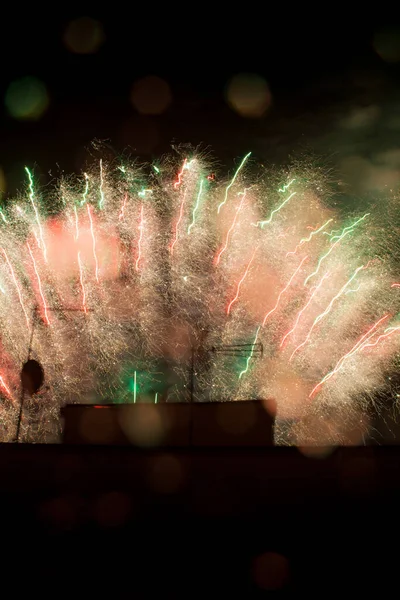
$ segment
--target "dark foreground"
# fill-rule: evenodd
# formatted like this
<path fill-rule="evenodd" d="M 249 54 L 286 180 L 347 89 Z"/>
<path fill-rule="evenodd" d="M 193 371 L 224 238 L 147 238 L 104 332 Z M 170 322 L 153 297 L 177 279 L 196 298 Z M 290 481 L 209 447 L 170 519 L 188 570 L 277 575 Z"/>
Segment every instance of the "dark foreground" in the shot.
<path fill-rule="evenodd" d="M 307 457 L 295 449 L 262 448 L 166 449 L 159 451 L 141 451 L 131 447 L 3 445 L 0 450 L 2 580 L 4 588 L 17 597 L 134 598 L 263 598 L 273 588 L 322 597 L 377 591 L 384 597 L 390 588 L 398 594 L 400 493 L 400 448 L 376 447 L 339 449 L 322 457 Z"/>

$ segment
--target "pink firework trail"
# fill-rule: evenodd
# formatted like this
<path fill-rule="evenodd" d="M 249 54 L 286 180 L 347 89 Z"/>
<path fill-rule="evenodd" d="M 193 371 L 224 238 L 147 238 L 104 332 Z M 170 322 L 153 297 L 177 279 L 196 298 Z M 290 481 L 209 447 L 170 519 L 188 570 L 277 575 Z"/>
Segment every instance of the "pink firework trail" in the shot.
<path fill-rule="evenodd" d="M 0 249 L 3 253 L 9 268 L 15 287 L 17 291 L 21 307 L 25 316 L 26 321 L 28 329 L 29 330 L 31 329 L 30 324 L 28 316 L 23 302 L 22 295 L 14 270 L 10 261 L 7 254 L 3 248 Z"/>
<path fill-rule="evenodd" d="M 228 246 L 229 240 L 232 233 L 236 224 L 238 216 L 243 206 L 243 204 L 245 200 L 246 195 L 246 191 L 245 190 L 242 194 L 242 198 L 235 213 L 235 215 L 231 226 L 229 230 L 228 231 L 226 238 L 225 243 L 216 256 L 214 260 L 214 264 L 217 265 L 219 264 L 222 254 L 225 252 Z"/>
<path fill-rule="evenodd" d="M 121 221 L 124 217 L 124 213 L 128 197 L 128 196 L 127 192 L 124 197 L 124 199 L 119 216 L 119 221 Z"/>
<path fill-rule="evenodd" d="M 74 206 L 75 220 L 75 240 L 76 242 L 79 238 L 79 224 L 77 208 L 78 207 Z"/>
<path fill-rule="evenodd" d="M 380 341 L 386 339 L 395 333 L 396 333 L 400 330 L 400 326 L 396 327 L 391 327 L 386 330 L 384 334 L 382 334 L 376 339 L 374 343 L 364 343 L 360 349 L 361 351 L 367 348 L 373 347 L 377 345 Z"/>
<path fill-rule="evenodd" d="M 143 235 L 144 225 L 144 206 L 145 205 L 141 204 L 140 215 L 140 221 L 138 229 L 139 229 L 138 250 L 137 257 L 135 265 L 136 271 L 139 271 L 139 265 L 142 255 L 141 247 Z"/>
<path fill-rule="evenodd" d="M 292 227 L 293 226 L 289 226 L 282 232 L 277 236 L 277 239 L 284 238 L 285 238 Z"/>
<path fill-rule="evenodd" d="M 179 172 L 177 177 L 178 177 L 177 181 L 174 183 L 174 187 L 175 189 L 182 183 L 182 179 L 183 173 L 186 167 L 187 163 L 187 158 L 185 158 L 180 172 Z"/>
<path fill-rule="evenodd" d="M 90 224 L 90 228 L 92 240 L 93 258 L 94 256 L 95 266 L 95 275 L 97 283 L 99 283 L 99 274 L 98 261 L 96 251 L 96 242 L 93 224 L 91 209 L 90 205 L 88 203 L 87 208 Z"/>
<path fill-rule="evenodd" d="M 82 305 L 85 315 L 87 312 L 86 300 L 86 296 L 85 289 L 83 279 L 83 270 L 81 262 L 80 253 L 80 251 L 78 251 L 78 264 L 79 268 L 80 282 L 82 294 Z"/>
<path fill-rule="evenodd" d="M 327 307 L 314 321 L 304 341 L 295 348 L 289 360 L 291 361 L 296 353 L 308 342 L 314 329 L 319 322 L 330 312 L 334 304 L 343 294 L 348 286 L 355 278 L 359 271 L 366 269 L 369 264 L 364 265 L 357 268 L 351 278 L 345 283 L 337 294 L 332 298 Z"/>
<path fill-rule="evenodd" d="M 312 230 L 311 234 L 306 238 L 304 238 L 297 244 L 296 248 L 292 251 L 287 252 L 286 257 L 296 254 L 299 249 L 300 249 L 302 245 L 311 241 L 314 235 L 315 235 L 322 231 L 333 219 L 331 218 L 322 225 L 314 228 L 315 227 L 308 226 L 307 229 Z"/>
<path fill-rule="evenodd" d="M 369 329 L 356 343 L 349 352 L 342 356 L 332 371 L 329 373 L 314 387 L 309 396 L 311 398 L 316 395 L 323 385 L 325 383 L 339 371 L 346 360 L 347 360 L 352 356 L 358 351 L 364 347 L 364 343 L 369 341 L 368 340 L 375 335 L 375 330 L 391 315 L 386 314 L 375 323 Z"/>
<path fill-rule="evenodd" d="M 9 397 L 12 397 L 11 392 L 9 388 L 5 382 L 2 376 L 0 376 L 0 383 L 1 387 L 5 390 Z"/>
<path fill-rule="evenodd" d="M 186 196 L 186 192 L 185 190 L 182 200 L 180 204 L 180 209 L 178 218 L 175 227 L 175 235 L 173 240 L 170 246 L 170 250 L 172 256 L 173 254 L 174 248 L 178 240 L 179 230 L 179 226 L 182 220 Z"/>
<path fill-rule="evenodd" d="M 251 265 L 254 259 L 257 250 L 258 249 L 254 250 L 253 254 L 250 260 L 242 277 L 238 283 L 237 288 L 236 294 L 235 296 L 228 305 L 227 308 L 227 313 L 229 316 L 232 307 L 233 305 L 238 299 L 240 291 L 240 288 L 248 273 Z"/>
<path fill-rule="evenodd" d="M 286 285 L 281 291 L 278 296 L 278 298 L 275 305 L 265 316 L 262 325 L 264 327 L 267 320 L 276 310 L 278 308 L 282 295 L 287 291 L 291 284 L 294 279 L 300 270 L 305 261 L 307 260 L 308 256 L 305 256 L 300 263 Z"/>
<path fill-rule="evenodd" d="M 47 325 L 50 325 L 50 322 L 47 311 L 47 306 L 45 298 L 43 293 L 41 281 L 35 260 L 31 249 L 29 243 L 27 243 L 28 250 L 31 257 L 38 284 L 39 291 L 42 301 L 44 314 L 45 316 L 45 321 Z"/>
<path fill-rule="evenodd" d="M 291 330 L 288 331 L 283 338 L 280 344 L 281 349 L 282 348 L 287 337 L 292 334 L 295 330 L 303 313 L 304 313 L 311 303 L 322 284 L 327 277 L 331 274 L 328 272 L 324 274 L 317 286 L 313 288 L 312 294 L 310 295 L 309 299 L 306 304 L 299 312 L 297 316 L 294 324 Z"/>

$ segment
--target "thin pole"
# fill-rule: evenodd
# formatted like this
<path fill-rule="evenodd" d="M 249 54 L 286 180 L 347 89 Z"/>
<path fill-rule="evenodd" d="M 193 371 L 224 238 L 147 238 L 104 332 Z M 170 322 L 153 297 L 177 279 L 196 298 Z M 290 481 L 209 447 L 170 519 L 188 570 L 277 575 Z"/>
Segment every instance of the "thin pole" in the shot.
<path fill-rule="evenodd" d="M 194 383 L 195 372 L 194 374 L 195 366 L 195 353 L 194 346 L 192 346 L 191 357 L 190 381 L 190 402 L 193 403 L 194 401 Z"/>
<path fill-rule="evenodd" d="M 193 445 L 192 444 L 193 438 L 193 409 L 194 399 L 195 377 L 195 349 L 193 344 L 192 348 L 191 357 L 190 381 L 190 411 L 189 434 L 189 446 Z"/>
<path fill-rule="evenodd" d="M 20 430 L 24 403 L 25 397 L 25 390 L 24 386 L 21 381 L 21 392 L 20 405 L 18 419 L 17 423 L 16 438 L 15 440 L 18 444 L 19 440 Z M 27 361 L 29 361 L 31 356 L 33 340 L 35 326 L 36 322 L 36 318 L 37 308 L 35 307 L 33 311 L 32 320 L 32 329 L 29 343 Z"/>

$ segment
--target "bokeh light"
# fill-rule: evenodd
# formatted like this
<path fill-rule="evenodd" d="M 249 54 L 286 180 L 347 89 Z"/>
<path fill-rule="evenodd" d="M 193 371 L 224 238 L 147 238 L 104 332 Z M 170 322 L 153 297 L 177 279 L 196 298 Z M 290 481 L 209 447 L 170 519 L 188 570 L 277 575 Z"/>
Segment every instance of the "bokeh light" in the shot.
<path fill-rule="evenodd" d="M 275 418 L 276 417 L 277 409 L 277 403 L 275 398 L 268 397 L 270 398 L 265 398 L 261 400 L 264 408 L 270 416 Z"/>
<path fill-rule="evenodd" d="M 92 54 L 98 51 L 105 39 L 103 27 L 101 23 L 96 20 L 89 17 L 80 17 L 70 22 L 67 26 L 64 35 L 63 41 L 68 50 L 77 54 Z"/>
<path fill-rule="evenodd" d="M 172 94 L 169 84 L 162 78 L 155 76 L 147 76 L 134 83 L 131 94 L 131 100 L 133 105 L 140 114 L 147 115 L 160 115 L 168 108 L 172 100 Z"/>
<path fill-rule="evenodd" d="M 263 590 L 274 591 L 281 589 L 287 584 L 289 577 L 289 564 L 287 559 L 282 555 L 275 552 L 267 552 L 255 558 L 253 565 L 253 579 L 257 586 Z"/>
<path fill-rule="evenodd" d="M 134 415 L 129 409 L 121 411 L 120 424 L 131 443 L 143 447 L 153 447 L 161 444 L 166 434 L 167 425 L 163 421 L 155 405 L 142 403 L 137 405 Z"/>
<path fill-rule="evenodd" d="M 148 477 L 149 483 L 153 490 L 162 494 L 172 494 L 177 493 L 183 484 L 184 478 L 183 468 L 181 462 L 175 457 L 171 455 L 163 455 L 156 458 L 153 464 L 149 470 Z"/>
<path fill-rule="evenodd" d="M 75 526 L 78 517 L 79 503 L 79 499 L 73 496 L 60 496 L 44 502 L 39 508 L 39 518 L 49 527 L 56 531 L 66 531 L 70 530 Z"/>
<path fill-rule="evenodd" d="M 49 105 L 49 98 L 45 83 L 34 77 L 25 77 L 11 82 L 7 89 L 5 96 L 5 105 L 10 115 L 14 118 L 20 120 L 30 120 L 34 121 L 40 119 L 46 111 Z"/>
<path fill-rule="evenodd" d="M 345 157 L 340 163 L 341 172 L 347 183 L 354 187 L 352 188 L 360 193 L 368 193 L 375 192 L 382 193 L 388 190 L 397 188 L 400 182 L 400 165 L 393 161 L 394 155 L 385 154 L 376 156 L 374 161 L 359 155 L 353 155 Z"/>
<path fill-rule="evenodd" d="M 373 39 L 373 46 L 376 52 L 385 62 L 392 63 L 396 63 L 400 61 L 400 28 L 398 27 L 386 27 L 376 32 Z"/>
<path fill-rule="evenodd" d="M 95 444 L 103 444 L 112 443 L 118 435 L 116 423 L 109 419 L 104 415 L 102 410 L 97 410 L 93 411 L 85 411 L 81 419 L 79 426 L 82 437 L 90 443 Z"/>
<path fill-rule="evenodd" d="M 132 507 L 130 498 L 122 492 L 113 491 L 101 495 L 98 500 L 95 506 L 95 514 L 97 522 L 104 527 L 115 527 L 122 526 L 128 519 L 130 515 Z"/>
<path fill-rule="evenodd" d="M 375 126 L 381 116 L 382 111 L 379 106 L 373 104 L 363 107 L 359 106 L 351 110 L 352 111 L 341 120 L 341 126 L 347 129 L 352 130 L 367 129 Z"/>
<path fill-rule="evenodd" d="M 261 118 L 271 106 L 272 98 L 268 85 L 264 78 L 256 74 L 244 73 L 235 75 L 228 84 L 226 91 L 226 99 L 231 108 L 243 117 L 252 118 Z"/>
<path fill-rule="evenodd" d="M 336 450 L 335 446 L 315 446 L 309 445 L 311 446 L 297 446 L 300 453 L 309 458 L 324 459 L 330 456 Z"/>

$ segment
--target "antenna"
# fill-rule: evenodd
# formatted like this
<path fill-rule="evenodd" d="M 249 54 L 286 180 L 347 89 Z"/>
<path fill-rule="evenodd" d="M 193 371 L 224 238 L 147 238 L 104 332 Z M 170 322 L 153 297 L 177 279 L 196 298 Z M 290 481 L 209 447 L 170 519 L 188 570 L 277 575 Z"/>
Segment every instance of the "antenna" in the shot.
<path fill-rule="evenodd" d="M 247 343 L 211 346 L 209 350 L 210 353 L 233 357 L 247 357 L 251 352 L 253 357 L 257 357 L 262 358 L 264 350 L 263 345 L 260 341 L 256 343 Z M 195 374 L 196 352 L 194 344 L 192 346 L 190 374 L 190 402 L 194 403 Z"/>

